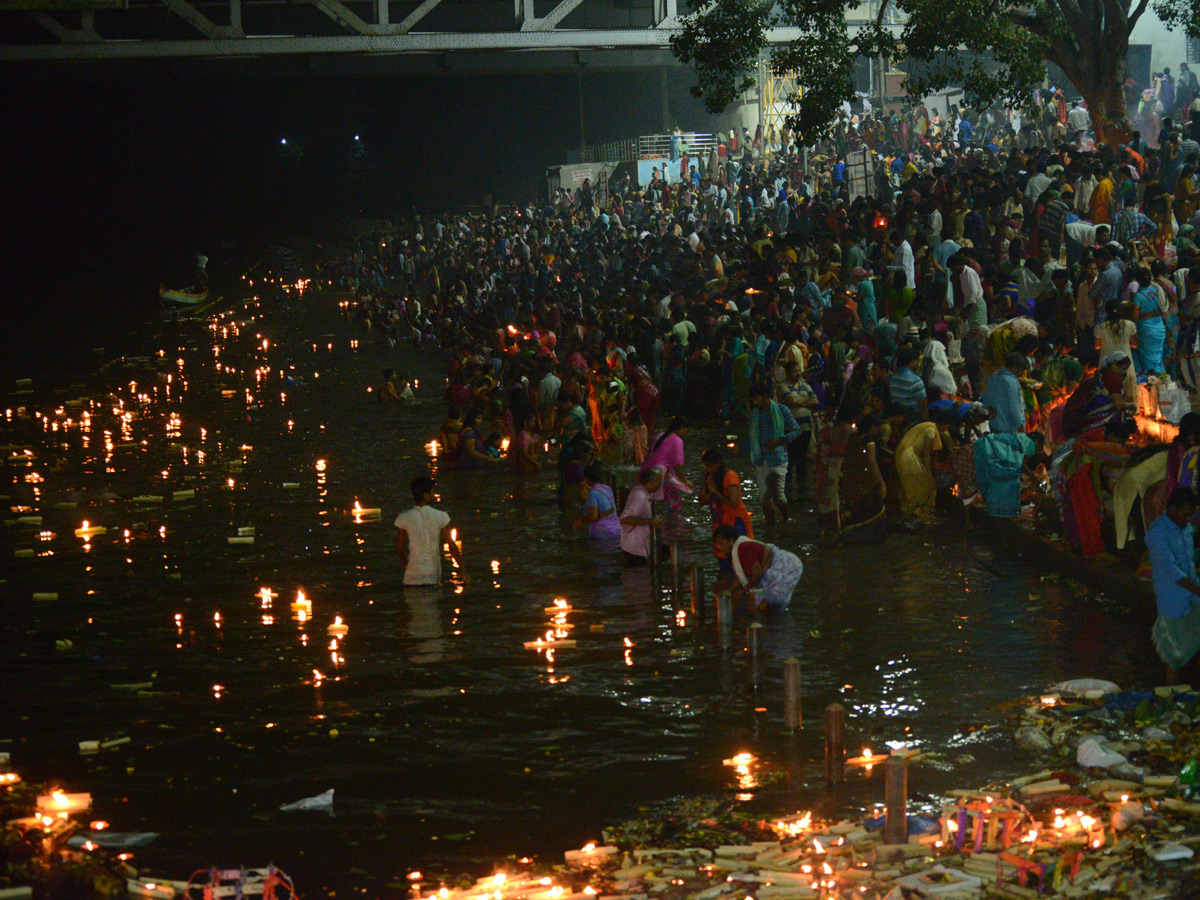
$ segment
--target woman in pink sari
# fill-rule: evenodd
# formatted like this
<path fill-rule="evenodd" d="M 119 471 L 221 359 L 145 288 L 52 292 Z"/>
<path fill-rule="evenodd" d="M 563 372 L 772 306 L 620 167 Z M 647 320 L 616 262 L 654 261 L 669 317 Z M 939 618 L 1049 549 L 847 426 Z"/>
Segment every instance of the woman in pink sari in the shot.
<path fill-rule="evenodd" d="M 655 437 L 641 465 L 641 472 L 651 468 L 660 468 L 664 475 L 661 490 L 661 498 L 666 500 L 671 510 L 678 511 L 682 506 L 682 493 L 692 493 L 693 487 L 684 474 L 684 450 L 683 437 L 688 427 L 688 421 L 680 416 L 676 416 L 670 422 L 667 429 Z"/>

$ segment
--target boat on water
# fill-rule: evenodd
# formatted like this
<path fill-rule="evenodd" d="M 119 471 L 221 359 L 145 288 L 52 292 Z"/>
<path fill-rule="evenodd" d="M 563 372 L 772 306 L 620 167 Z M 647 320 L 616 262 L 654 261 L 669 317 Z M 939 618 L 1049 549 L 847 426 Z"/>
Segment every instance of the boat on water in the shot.
<path fill-rule="evenodd" d="M 206 286 L 197 290 L 180 290 L 170 289 L 160 285 L 159 294 L 161 304 L 168 309 L 185 309 L 198 307 L 204 305 L 208 300 L 209 292 Z"/>

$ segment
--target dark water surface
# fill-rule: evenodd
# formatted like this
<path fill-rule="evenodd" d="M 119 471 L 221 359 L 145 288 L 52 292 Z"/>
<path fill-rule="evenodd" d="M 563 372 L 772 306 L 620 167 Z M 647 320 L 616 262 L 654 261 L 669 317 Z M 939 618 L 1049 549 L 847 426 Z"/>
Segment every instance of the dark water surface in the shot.
<path fill-rule="evenodd" d="M 10 395 L 0 443 L 34 453 L 32 466 L 8 462 L 6 519 L 41 514 L 42 526 L 12 524 L 0 530 L 5 653 L 0 661 L 0 742 L 22 774 L 94 794 L 96 815 L 120 831 L 155 830 L 163 836 L 136 861 L 173 878 L 210 864 L 280 864 L 308 895 L 361 889 L 374 895 L 411 869 L 464 871 L 502 854 L 551 856 L 599 837 L 600 828 L 650 802 L 681 793 L 736 790 L 738 778 L 720 762 L 739 750 L 757 754 L 756 774 L 787 769 L 792 779 L 753 802 L 782 813 L 819 802 L 822 765 L 819 710 L 837 699 L 849 708 L 850 748 L 904 739 L 946 750 L 953 771 L 925 765 L 909 774 L 916 796 L 1026 768 L 1001 729 L 970 730 L 1002 705 L 1064 677 L 1093 676 L 1144 683 L 1158 676 L 1144 628 L 1063 595 L 1026 562 L 1004 558 L 994 544 L 947 528 L 892 537 L 883 548 L 818 548 L 811 513 L 778 540 L 803 557 L 807 572 L 789 611 L 763 620 L 768 663 L 757 692 L 743 656 L 718 653 L 713 631 L 676 616 L 687 604 L 581 539 L 553 504 L 552 474 L 521 480 L 503 466 L 484 473 L 449 473 L 434 459 L 441 501 L 459 527 L 472 582 L 404 591 L 390 521 L 407 503 L 407 481 L 431 465 L 427 444 L 442 419 L 445 368 L 437 354 L 387 346 L 341 316 L 336 295 L 276 299 L 212 321 L 165 326 L 147 336 L 148 362 L 113 368 L 64 394 Z M 794 654 L 802 661 L 807 720 L 803 733 L 791 738 L 781 728 L 779 661 Z M 419 378 L 418 405 L 382 410 L 367 391 L 386 364 Z M 575 649 L 547 655 L 522 647 L 553 625 L 543 609 L 567 597 Z M 335 815 L 278 812 L 279 805 L 336 788 Z M 705 560 L 706 512 L 691 504 L 692 559 Z M 694 428 L 686 440 L 690 459 L 727 432 Z M 125 738 L 131 741 L 99 755 L 80 757 L 78 741 Z M 356 525 L 347 510 L 356 501 L 383 509 L 383 520 Z M 311 619 L 300 623 L 290 606 L 301 588 L 312 601 Z M 351 629 L 334 651 L 325 630 L 337 614 Z M 883 789 L 876 781 L 852 784 L 849 797 L 874 799 Z M 73 535 L 84 519 L 109 530 L 86 543 Z M 256 529 L 253 545 L 227 543 L 245 526 Z M 46 418 L 18 418 L 21 404 Z"/>

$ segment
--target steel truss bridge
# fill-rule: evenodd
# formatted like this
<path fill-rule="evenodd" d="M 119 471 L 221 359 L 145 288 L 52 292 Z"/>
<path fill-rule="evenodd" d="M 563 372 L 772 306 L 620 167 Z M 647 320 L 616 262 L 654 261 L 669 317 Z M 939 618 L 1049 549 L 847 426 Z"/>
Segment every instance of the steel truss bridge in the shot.
<path fill-rule="evenodd" d="M 513 69 L 554 67 L 635 68 L 679 65 L 669 51 L 669 39 L 679 30 L 678 0 L 401 0 L 73 0 L 0 0 L 0 62 L 81 61 L 163 58 L 256 58 L 276 56 L 402 56 L 433 60 L 477 60 L 463 68 Z M 798 29 L 782 28 L 770 32 L 771 44 L 795 39 Z"/>

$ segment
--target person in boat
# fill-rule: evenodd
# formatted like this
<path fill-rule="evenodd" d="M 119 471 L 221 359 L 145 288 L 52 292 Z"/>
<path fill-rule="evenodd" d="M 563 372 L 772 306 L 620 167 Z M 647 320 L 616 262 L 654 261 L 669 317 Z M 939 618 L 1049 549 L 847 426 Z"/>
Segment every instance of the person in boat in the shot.
<path fill-rule="evenodd" d="M 196 258 L 196 263 L 193 281 L 193 285 L 188 292 L 193 293 L 202 293 L 207 290 L 208 278 L 208 274 L 206 269 L 208 257 L 202 254 L 198 254 Z"/>
<path fill-rule="evenodd" d="M 779 612 L 787 607 L 803 573 L 803 562 L 794 554 L 781 548 L 739 535 L 734 526 L 722 525 L 714 533 L 714 549 L 718 556 L 728 556 L 732 562 L 736 584 L 733 591 L 735 599 L 748 599 L 751 595 L 755 595 L 755 605 Z"/>

